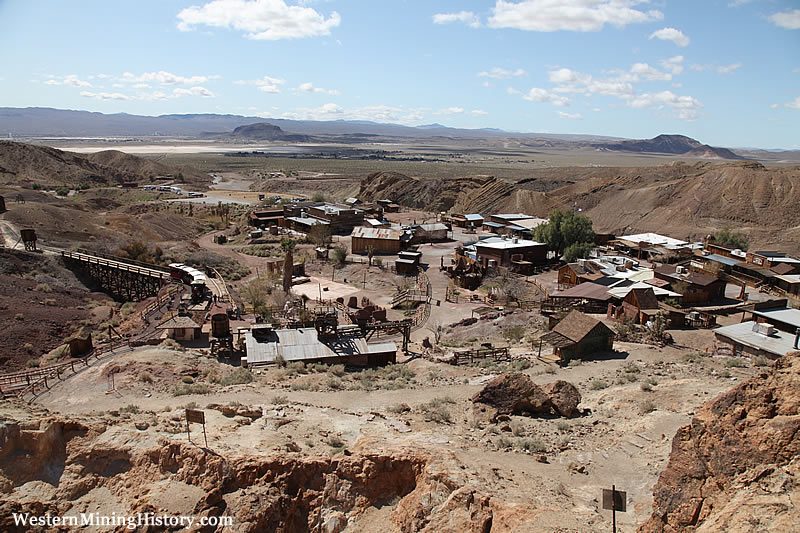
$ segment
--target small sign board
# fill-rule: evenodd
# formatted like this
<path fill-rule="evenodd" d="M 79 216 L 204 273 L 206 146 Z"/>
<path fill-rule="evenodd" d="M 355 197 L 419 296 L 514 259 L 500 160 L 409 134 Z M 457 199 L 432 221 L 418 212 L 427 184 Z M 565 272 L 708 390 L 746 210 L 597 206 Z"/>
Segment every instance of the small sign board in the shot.
<path fill-rule="evenodd" d="M 192 409 L 185 409 L 186 417 L 186 421 L 187 435 L 189 442 L 191 442 L 190 427 L 190 423 L 199 423 L 203 425 L 203 430 L 204 440 L 207 448 L 207 439 L 205 427 L 205 420 L 204 411 L 200 410 Z"/>
<path fill-rule="evenodd" d="M 626 512 L 626 504 L 627 496 L 626 492 L 612 489 L 603 489 L 602 494 L 602 509 L 622 512 Z"/>
<path fill-rule="evenodd" d="M 200 410 L 190 409 L 186 409 L 186 418 L 187 422 L 194 423 L 199 423 L 204 424 L 205 422 L 204 411 Z"/>

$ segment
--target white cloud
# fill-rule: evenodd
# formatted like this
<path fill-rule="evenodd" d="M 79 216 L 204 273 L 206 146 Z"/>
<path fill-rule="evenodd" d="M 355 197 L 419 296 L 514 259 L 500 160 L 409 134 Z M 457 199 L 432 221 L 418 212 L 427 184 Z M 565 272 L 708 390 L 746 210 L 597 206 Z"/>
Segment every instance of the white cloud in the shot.
<path fill-rule="evenodd" d="M 570 102 L 569 99 L 558 94 L 553 93 L 541 88 L 532 88 L 526 93 L 522 95 L 523 99 L 536 102 L 547 103 L 551 103 L 555 106 L 560 107 L 568 106 Z"/>
<path fill-rule="evenodd" d="M 470 114 L 474 116 L 479 116 L 488 115 L 488 112 L 484 110 L 478 109 L 476 109 L 471 111 L 470 110 Z"/>
<path fill-rule="evenodd" d="M 728 7 L 738 7 L 752 2 L 754 0 L 734 0 L 728 4 Z"/>
<path fill-rule="evenodd" d="M 462 11 L 455 13 L 442 13 L 433 15 L 432 19 L 435 24 L 444 24 L 456 22 L 461 22 L 473 28 L 477 28 L 481 25 L 480 20 L 476 14 L 470 11 Z"/>
<path fill-rule="evenodd" d="M 444 115 L 463 114 L 465 111 L 465 109 L 460 107 L 456 107 L 452 107 L 444 108 L 433 113 L 439 115 Z"/>
<path fill-rule="evenodd" d="M 51 79 L 46 80 L 44 83 L 48 85 L 68 86 L 80 88 L 81 87 L 94 87 L 90 82 L 79 79 L 77 75 L 71 74 L 62 77 L 56 76 L 47 76 Z"/>
<path fill-rule="evenodd" d="M 86 91 L 81 91 L 79 96 L 101 100 L 129 100 L 134 99 L 124 94 L 118 93 L 106 93 L 104 92 L 98 93 Z"/>
<path fill-rule="evenodd" d="M 623 27 L 629 24 L 649 22 L 663 19 L 663 14 L 656 10 L 643 11 L 635 8 L 647 0 L 523 0 L 516 2 L 497 0 L 488 24 L 491 28 L 511 28 L 532 31 L 548 32 L 561 30 L 568 31 L 599 31 L 607 24 Z"/>
<path fill-rule="evenodd" d="M 336 95 L 340 94 L 338 90 L 330 90 L 317 87 L 314 87 L 311 82 L 307 82 L 299 85 L 298 88 L 299 91 L 313 93 L 323 93 L 331 95 Z"/>
<path fill-rule="evenodd" d="M 773 24 L 783 28 L 793 30 L 800 29 L 800 9 L 794 9 L 776 13 L 767 17 Z"/>
<path fill-rule="evenodd" d="M 645 93 L 631 99 L 628 103 L 629 106 L 635 108 L 653 108 L 662 109 L 666 107 L 671 108 L 677 117 L 686 120 L 693 120 L 697 118 L 699 110 L 703 108 L 703 104 L 695 98 L 690 96 L 679 96 L 667 90 L 657 93 Z"/>
<path fill-rule="evenodd" d="M 720 74 L 731 74 L 737 69 L 743 65 L 740 63 L 735 63 L 730 65 L 720 66 L 705 64 L 704 65 L 696 64 L 691 65 L 692 69 L 699 72 L 708 71 L 714 71 Z"/>
<path fill-rule="evenodd" d="M 652 67 L 646 63 L 636 63 L 631 66 L 630 72 L 642 77 L 645 81 L 671 81 L 672 77 L 671 74 L 662 72 Z"/>
<path fill-rule="evenodd" d="M 518 77 L 523 76 L 527 74 L 525 70 L 519 68 L 513 71 L 507 70 L 499 67 L 495 67 L 488 71 L 482 71 L 477 74 L 478 77 L 485 77 L 495 79 L 508 79 L 514 77 Z"/>
<path fill-rule="evenodd" d="M 374 105 L 351 109 L 346 109 L 334 103 L 330 103 L 314 108 L 300 108 L 294 111 L 286 112 L 281 115 L 282 118 L 301 120 L 363 120 L 403 124 L 416 124 L 424 119 L 424 112 L 420 109 L 383 105 Z"/>
<path fill-rule="evenodd" d="M 740 68 L 743 65 L 740 63 L 731 64 L 731 65 L 716 67 L 716 71 L 721 74 L 729 74 L 733 73 L 736 69 Z"/>
<path fill-rule="evenodd" d="M 785 104 L 783 105 L 786 107 L 794 109 L 800 110 L 800 96 L 798 96 L 792 101 Z"/>
<path fill-rule="evenodd" d="M 213 98 L 214 94 L 206 88 L 199 86 L 195 86 L 188 89 L 180 88 L 175 88 L 173 91 L 173 97 L 188 96 L 197 96 L 205 98 Z"/>
<path fill-rule="evenodd" d="M 340 25 L 342 17 L 336 12 L 332 12 L 327 19 L 313 8 L 286 4 L 285 0 L 213 0 L 200 7 L 194 6 L 182 10 L 178 15 L 178 29 L 182 31 L 190 31 L 199 25 L 236 29 L 245 33 L 247 38 L 258 40 L 274 40 L 310 37 L 330 34 L 331 29 Z"/>
<path fill-rule="evenodd" d="M 558 113 L 559 118 L 568 119 L 578 120 L 583 118 L 583 116 L 579 113 L 568 113 L 560 111 Z"/>
<path fill-rule="evenodd" d="M 144 83 L 137 83 L 131 86 L 134 88 L 139 89 L 147 89 L 151 88 L 151 85 Z"/>
<path fill-rule="evenodd" d="M 680 74 L 684 69 L 682 64 L 685 56 L 679 55 L 661 61 L 660 63 L 663 68 L 669 71 L 674 75 Z"/>
<path fill-rule="evenodd" d="M 654 32 L 649 36 L 649 40 L 655 38 L 662 40 L 668 40 L 673 42 L 680 47 L 687 47 L 690 43 L 690 39 L 679 30 L 669 27 L 664 28 Z"/>
<path fill-rule="evenodd" d="M 212 79 L 218 78 L 220 76 L 198 76 L 200 75 L 186 77 L 164 71 L 148 72 L 137 75 L 126 71 L 119 80 L 128 83 L 157 83 L 163 85 L 195 85 L 205 83 Z"/>
<path fill-rule="evenodd" d="M 569 84 L 586 84 L 590 82 L 592 77 L 590 75 L 581 73 L 567 68 L 562 68 L 560 69 L 548 72 L 548 78 L 552 83 Z"/>
<path fill-rule="evenodd" d="M 280 93 L 279 85 L 285 84 L 285 80 L 271 77 L 269 76 L 264 76 L 258 80 L 237 80 L 233 82 L 238 85 L 255 85 L 261 91 L 270 94 L 276 94 Z"/>

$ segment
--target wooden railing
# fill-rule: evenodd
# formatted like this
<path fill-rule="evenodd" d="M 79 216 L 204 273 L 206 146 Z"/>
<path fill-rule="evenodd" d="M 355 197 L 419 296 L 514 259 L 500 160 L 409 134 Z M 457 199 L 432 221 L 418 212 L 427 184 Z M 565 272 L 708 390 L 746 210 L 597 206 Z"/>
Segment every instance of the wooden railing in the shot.
<path fill-rule="evenodd" d="M 483 348 L 454 353 L 454 361 L 456 365 L 472 363 L 477 359 L 485 359 L 490 358 L 497 362 L 498 361 L 510 361 L 511 359 L 508 347 L 502 348 Z"/>
<path fill-rule="evenodd" d="M 0 395 L 4 398 L 15 397 L 23 399 L 30 394 L 31 400 L 43 392 L 50 389 L 54 383 L 63 379 L 62 374 L 69 372 L 71 376 L 82 368 L 89 366 L 93 360 L 98 360 L 108 355 L 118 348 L 127 345 L 127 341 L 117 340 L 97 348 L 84 357 L 40 368 L 0 375 Z"/>

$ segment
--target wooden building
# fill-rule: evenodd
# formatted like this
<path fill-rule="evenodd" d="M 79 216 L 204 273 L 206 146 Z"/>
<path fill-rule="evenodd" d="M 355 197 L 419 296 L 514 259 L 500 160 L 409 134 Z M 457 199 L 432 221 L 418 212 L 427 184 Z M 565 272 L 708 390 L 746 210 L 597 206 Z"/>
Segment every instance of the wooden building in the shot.
<path fill-rule="evenodd" d="M 279 226 L 283 224 L 284 213 L 284 209 L 272 209 L 268 210 L 257 210 L 250 213 L 248 219 L 249 225 L 253 227 L 262 228 L 273 225 Z"/>
<path fill-rule="evenodd" d="M 190 316 L 184 315 L 177 315 L 156 326 L 156 330 L 166 330 L 168 339 L 169 337 L 179 342 L 191 342 L 201 336 L 201 326 L 196 323 Z"/>
<path fill-rule="evenodd" d="M 385 200 L 377 200 L 377 204 L 382 208 L 384 212 L 388 213 L 392 213 L 399 212 L 401 208 L 401 206 L 389 200 L 383 199 Z"/>
<path fill-rule="evenodd" d="M 671 290 L 682 294 L 681 300 L 683 304 L 703 304 L 724 298 L 726 282 L 711 276 L 692 271 L 681 265 L 664 265 L 654 269 L 655 278 L 667 281 Z"/>
<path fill-rule="evenodd" d="M 653 288 L 637 288 L 631 290 L 624 299 L 614 314 L 617 319 L 627 318 L 639 324 L 645 324 L 656 316 L 659 312 L 659 303 Z"/>
<path fill-rule="evenodd" d="M 572 311 L 555 326 L 552 331 L 542 336 L 541 340 L 553 346 L 554 352 L 559 358 L 563 365 L 573 359 L 589 359 L 593 354 L 612 351 L 614 335 L 613 331 L 601 321 L 577 311 Z"/>
<path fill-rule="evenodd" d="M 557 281 L 559 289 L 569 288 L 587 282 L 593 282 L 605 276 L 600 265 L 590 261 L 583 261 L 581 262 L 569 263 L 559 268 Z"/>
<path fill-rule="evenodd" d="M 442 223 L 432 223 L 413 226 L 411 227 L 412 235 L 411 243 L 424 243 L 437 242 L 446 240 L 450 229 L 448 226 Z"/>
<path fill-rule="evenodd" d="M 483 268 L 492 267 L 505 267 L 524 272 L 529 267 L 546 263 L 548 249 L 546 244 L 522 239 L 506 237 L 493 237 L 475 242 L 476 258 Z"/>
<path fill-rule="evenodd" d="M 367 254 L 371 245 L 375 254 L 396 254 L 402 249 L 403 231 L 386 228 L 377 228 L 357 227 L 352 230 L 351 237 L 351 245 L 352 253 L 357 254 Z"/>
<path fill-rule="evenodd" d="M 771 251 L 757 251 L 753 252 L 747 252 L 746 257 L 746 262 L 753 265 L 767 269 L 771 269 L 783 263 L 793 265 L 800 265 L 800 259 L 792 258 L 781 252 Z"/>
<path fill-rule="evenodd" d="M 308 207 L 306 211 L 308 216 L 327 222 L 330 226 L 332 234 L 345 234 L 351 231 L 353 228 L 362 224 L 364 220 L 364 211 L 350 206 L 335 204 L 322 204 Z"/>

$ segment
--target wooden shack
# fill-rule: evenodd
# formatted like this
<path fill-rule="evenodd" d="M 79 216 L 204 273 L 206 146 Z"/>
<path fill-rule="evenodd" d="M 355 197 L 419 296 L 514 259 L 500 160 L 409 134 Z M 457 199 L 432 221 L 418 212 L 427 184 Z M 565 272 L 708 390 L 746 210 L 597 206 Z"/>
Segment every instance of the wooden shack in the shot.
<path fill-rule="evenodd" d="M 403 231 L 385 228 L 378 228 L 356 227 L 351 234 L 351 241 L 352 253 L 357 254 L 367 254 L 370 246 L 374 249 L 374 253 L 381 254 L 394 254 L 400 251 L 402 244 Z"/>
<path fill-rule="evenodd" d="M 554 327 L 552 331 L 542 336 L 540 341 L 552 345 L 555 354 L 559 357 L 561 363 L 565 364 L 574 359 L 587 359 L 596 353 L 608 352 L 613 350 L 614 332 L 601 321 L 577 311 L 572 311 Z"/>

